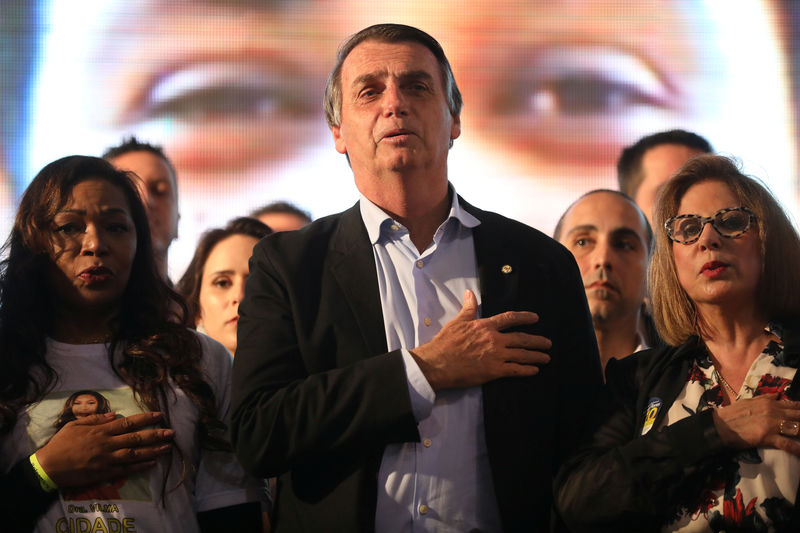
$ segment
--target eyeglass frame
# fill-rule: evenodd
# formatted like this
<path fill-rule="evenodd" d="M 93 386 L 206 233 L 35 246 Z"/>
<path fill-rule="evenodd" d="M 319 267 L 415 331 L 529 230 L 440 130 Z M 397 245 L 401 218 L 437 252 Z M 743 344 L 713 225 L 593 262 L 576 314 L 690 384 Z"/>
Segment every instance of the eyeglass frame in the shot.
<path fill-rule="evenodd" d="M 665 221 L 664 226 L 665 231 L 669 239 L 675 243 L 686 244 L 691 244 L 699 240 L 707 224 L 711 223 L 712 227 L 721 237 L 730 238 L 735 238 L 740 236 L 749 231 L 753 223 L 757 218 L 756 214 L 749 208 L 744 206 L 734 207 L 721 209 L 709 217 L 693 214 L 685 214 L 672 217 Z M 742 211 L 749 215 L 747 224 L 745 229 L 732 235 L 725 235 L 719 230 L 714 222 L 718 216 L 731 211 Z M 681 219 L 689 218 L 692 217 L 700 217 L 701 229 L 697 236 L 693 239 L 685 241 L 677 240 L 673 236 L 670 226 L 674 221 Z"/>

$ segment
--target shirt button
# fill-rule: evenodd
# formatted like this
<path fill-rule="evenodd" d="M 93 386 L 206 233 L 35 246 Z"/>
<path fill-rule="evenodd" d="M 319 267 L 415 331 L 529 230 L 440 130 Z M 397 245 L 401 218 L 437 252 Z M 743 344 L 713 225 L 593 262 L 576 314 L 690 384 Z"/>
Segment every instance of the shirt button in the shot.
<path fill-rule="evenodd" d="M 426 326 L 430 326 L 432 322 L 431 318 L 427 317 L 424 320 L 425 327 Z"/>
<path fill-rule="evenodd" d="M 431 446 L 432 444 L 432 440 L 428 438 L 427 438 L 423 440 L 423 446 L 427 448 Z"/>
<path fill-rule="evenodd" d="M 419 268 L 422 268 L 424 266 L 424 262 L 423 260 L 419 260 L 416 262 L 416 266 Z"/>
<path fill-rule="evenodd" d="M 427 514 L 427 513 L 429 509 L 427 505 L 423 504 L 421 504 L 418 509 L 421 515 L 422 514 Z"/>
<path fill-rule="evenodd" d="M 390 226 L 392 230 L 396 231 L 399 230 L 399 226 L 397 224 L 393 224 Z"/>

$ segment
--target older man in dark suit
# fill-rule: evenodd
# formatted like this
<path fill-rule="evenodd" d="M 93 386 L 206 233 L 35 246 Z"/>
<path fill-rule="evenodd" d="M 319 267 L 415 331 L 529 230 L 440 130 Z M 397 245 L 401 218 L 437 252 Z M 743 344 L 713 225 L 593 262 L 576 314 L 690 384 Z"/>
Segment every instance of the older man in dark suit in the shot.
<path fill-rule="evenodd" d="M 424 32 L 407 26 L 384 24 L 363 29 L 344 44 L 326 90 L 326 113 L 337 150 L 348 157 L 362 199 L 349 211 L 322 219 L 301 230 L 267 238 L 255 247 L 241 315 L 233 385 L 233 440 L 243 464 L 259 476 L 280 476 L 274 525 L 278 531 L 543 531 L 550 521 L 552 477 L 564 452 L 572 447 L 589 424 L 580 417 L 601 383 L 599 359 L 580 277 L 570 253 L 543 234 L 524 225 L 472 207 L 456 195 L 447 178 L 447 151 L 460 133 L 461 97 L 440 44 Z"/>

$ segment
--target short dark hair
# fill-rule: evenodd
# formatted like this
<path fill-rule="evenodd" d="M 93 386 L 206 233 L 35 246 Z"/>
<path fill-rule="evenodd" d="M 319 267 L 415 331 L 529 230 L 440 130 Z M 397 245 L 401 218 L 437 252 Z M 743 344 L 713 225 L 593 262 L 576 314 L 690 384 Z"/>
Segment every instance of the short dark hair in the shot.
<path fill-rule="evenodd" d="M 191 261 L 176 287 L 176 291 L 183 296 L 188 308 L 188 314 L 193 326 L 201 312 L 199 300 L 203 271 L 207 260 L 213 248 L 223 240 L 234 235 L 244 235 L 260 239 L 274 232 L 271 228 L 257 219 L 249 217 L 239 217 L 232 220 L 223 228 L 217 228 L 206 231 L 200 238 L 194 255 Z"/>
<path fill-rule="evenodd" d="M 277 213 L 293 215 L 299 217 L 307 224 L 313 222 L 310 213 L 287 201 L 276 201 L 270 203 L 251 212 L 249 217 L 257 218 L 263 215 Z"/>
<path fill-rule="evenodd" d="M 645 235 L 646 241 L 645 243 L 648 255 L 652 249 L 653 239 L 653 231 L 644 213 L 631 197 L 620 191 L 609 189 L 594 189 L 582 195 L 572 203 L 569 206 L 560 217 L 556 225 L 553 236 L 555 240 L 559 241 L 562 233 L 564 229 L 563 224 L 567 214 L 575 205 L 587 197 L 599 193 L 609 193 L 619 196 L 630 203 L 640 214 L 645 223 Z"/>
<path fill-rule="evenodd" d="M 177 174 L 173 165 L 165 153 L 162 146 L 139 140 L 133 135 L 123 138 L 122 142 L 118 145 L 106 149 L 102 156 L 103 159 L 110 160 L 128 153 L 137 152 L 148 152 L 162 159 L 169 169 L 172 179 L 174 188 L 177 194 Z"/>
<path fill-rule="evenodd" d="M 634 199 L 644 177 L 642 170 L 642 161 L 645 153 L 650 149 L 661 145 L 670 144 L 683 146 L 701 151 L 705 153 L 712 153 L 713 149 L 710 143 L 703 137 L 695 133 L 680 129 L 674 129 L 645 136 L 629 147 L 623 149 L 617 164 L 617 177 L 620 190 Z"/>
<path fill-rule="evenodd" d="M 327 81 L 324 98 L 324 108 L 326 120 L 330 127 L 339 126 L 341 122 L 342 90 L 341 83 L 341 72 L 344 61 L 354 48 L 365 41 L 372 40 L 388 43 L 415 42 L 425 46 L 435 57 L 439 65 L 449 109 L 452 116 L 456 117 L 460 116 L 463 100 L 457 85 L 449 62 L 440 44 L 431 36 L 425 32 L 414 27 L 400 24 L 377 24 L 368 27 L 353 35 L 344 42 L 338 50 L 336 63 Z"/>

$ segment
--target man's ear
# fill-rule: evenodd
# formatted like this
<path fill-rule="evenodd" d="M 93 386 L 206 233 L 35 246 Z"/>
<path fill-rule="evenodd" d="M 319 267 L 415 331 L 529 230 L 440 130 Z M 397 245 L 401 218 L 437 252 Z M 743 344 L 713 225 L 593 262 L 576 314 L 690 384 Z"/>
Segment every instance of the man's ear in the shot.
<path fill-rule="evenodd" d="M 341 133 L 341 126 L 332 126 L 331 130 L 335 143 L 335 147 L 338 152 L 342 154 L 347 154 L 347 151 L 345 141 Z"/>
<path fill-rule="evenodd" d="M 451 128 L 451 133 L 450 137 L 451 141 L 459 137 L 461 132 L 461 128 L 460 115 L 456 116 L 451 115 L 453 120 Z"/>

